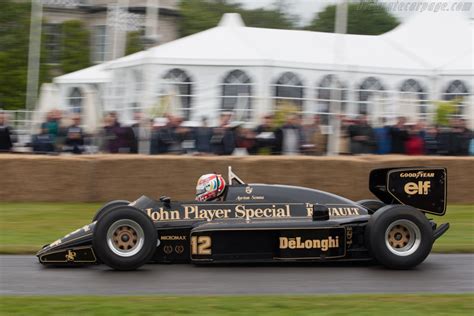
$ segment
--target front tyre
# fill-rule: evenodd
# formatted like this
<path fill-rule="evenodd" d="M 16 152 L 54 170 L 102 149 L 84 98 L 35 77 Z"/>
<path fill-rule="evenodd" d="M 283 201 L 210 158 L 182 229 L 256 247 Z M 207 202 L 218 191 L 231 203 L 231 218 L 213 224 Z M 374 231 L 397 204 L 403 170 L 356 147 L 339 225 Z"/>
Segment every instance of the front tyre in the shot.
<path fill-rule="evenodd" d="M 114 200 L 107 203 L 100 208 L 93 217 L 91 222 L 95 222 L 107 212 L 111 209 L 121 206 L 129 205 L 130 203 L 129 201 L 125 200 Z"/>
<path fill-rule="evenodd" d="M 93 238 L 93 248 L 99 259 L 104 263 L 110 267 L 117 270 L 134 270 L 149 262 L 156 249 L 157 237 L 157 233 L 153 223 L 147 215 L 134 207 L 128 206 L 116 207 L 113 212 L 106 213 L 98 220 L 94 229 Z"/>
<path fill-rule="evenodd" d="M 389 205 L 381 208 L 374 213 L 368 223 L 366 234 L 370 251 L 377 261 L 389 268 L 396 269 L 408 269 L 416 266 L 425 260 L 432 248 L 433 242 L 433 235 L 431 225 L 423 213 L 414 208 L 404 205 Z"/>

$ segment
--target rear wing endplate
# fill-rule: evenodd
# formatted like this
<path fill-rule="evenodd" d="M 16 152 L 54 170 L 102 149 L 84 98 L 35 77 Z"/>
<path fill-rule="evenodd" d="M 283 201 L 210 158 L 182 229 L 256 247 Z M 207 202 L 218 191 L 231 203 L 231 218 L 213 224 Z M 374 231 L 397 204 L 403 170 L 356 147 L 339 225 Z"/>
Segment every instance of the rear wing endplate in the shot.
<path fill-rule="evenodd" d="M 387 204 L 403 204 L 412 206 L 424 212 L 439 215 L 444 215 L 446 211 L 447 195 L 447 172 L 446 168 L 409 167 L 411 168 L 390 168 L 376 169 L 371 171 L 369 181 L 369 188 L 372 193 L 383 202 Z"/>

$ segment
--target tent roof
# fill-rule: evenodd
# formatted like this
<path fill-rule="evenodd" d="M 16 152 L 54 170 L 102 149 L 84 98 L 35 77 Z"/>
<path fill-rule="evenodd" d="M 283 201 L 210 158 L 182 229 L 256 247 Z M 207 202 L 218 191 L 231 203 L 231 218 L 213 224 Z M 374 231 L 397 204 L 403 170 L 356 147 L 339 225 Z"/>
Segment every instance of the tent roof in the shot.
<path fill-rule="evenodd" d="M 456 54 L 463 56 L 472 52 L 472 27 L 465 18 L 454 14 L 445 14 L 428 12 L 419 14 L 390 32 L 377 36 L 327 33 L 296 30 L 283 30 L 245 27 L 239 14 L 225 14 L 217 27 L 116 60 L 110 63 L 109 68 L 124 67 L 145 63 L 174 64 L 248 66 L 259 65 L 319 69 L 340 69 L 355 68 L 359 71 L 385 71 L 406 73 L 406 71 L 427 72 L 435 71 L 457 58 Z M 465 64 L 455 64 L 458 69 L 472 68 L 472 63 L 467 60 Z"/>
<path fill-rule="evenodd" d="M 63 84 L 72 83 L 76 84 L 81 83 L 104 83 L 110 81 L 111 75 L 106 69 L 107 63 L 104 63 L 90 67 L 77 71 L 60 76 L 54 78 L 53 82 Z"/>
<path fill-rule="evenodd" d="M 472 50 L 468 50 L 463 54 L 451 60 L 439 68 L 439 73 L 447 75 L 459 75 L 474 76 L 474 53 Z"/>
<path fill-rule="evenodd" d="M 474 28 L 464 16 L 456 12 L 426 12 L 417 15 L 398 27 L 391 31 L 382 35 L 382 37 L 391 42 L 400 49 L 405 51 L 415 59 L 422 60 L 426 63 L 428 67 L 436 71 L 447 67 L 454 62 L 459 69 L 473 69 L 473 61 Z M 471 56 L 470 61 L 462 57 L 469 54 Z M 459 58 L 464 59 L 461 65 Z"/>
<path fill-rule="evenodd" d="M 111 74 L 106 70 L 111 69 L 152 63 L 176 65 L 214 65 L 237 66 L 273 66 L 328 70 L 348 70 L 362 72 L 429 74 L 465 73 L 473 74 L 473 27 L 466 18 L 455 13 L 425 12 L 416 15 L 390 32 L 377 36 L 327 33 L 298 30 L 287 30 L 246 27 L 239 14 L 232 13 L 224 14 L 218 26 L 189 36 L 102 64 L 54 78 L 54 83 L 96 83 L 109 81 Z"/>

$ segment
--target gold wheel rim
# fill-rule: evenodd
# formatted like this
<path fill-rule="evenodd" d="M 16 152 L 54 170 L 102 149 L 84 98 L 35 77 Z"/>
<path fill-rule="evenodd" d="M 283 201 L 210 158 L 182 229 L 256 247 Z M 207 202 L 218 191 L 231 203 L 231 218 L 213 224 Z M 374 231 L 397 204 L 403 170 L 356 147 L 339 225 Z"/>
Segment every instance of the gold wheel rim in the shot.
<path fill-rule="evenodd" d="M 388 236 L 388 241 L 391 246 L 395 248 L 401 248 L 406 247 L 409 242 L 411 237 L 410 232 L 405 226 L 398 224 L 400 225 L 396 225 L 389 231 Z"/>
<path fill-rule="evenodd" d="M 116 255 L 123 257 L 131 257 L 135 255 L 141 251 L 144 245 L 145 241 L 145 236 L 143 228 L 136 222 L 131 219 L 125 218 L 116 221 L 110 225 L 107 231 L 107 244 L 110 250 Z"/>
<path fill-rule="evenodd" d="M 389 224 L 385 232 L 385 242 L 387 249 L 393 254 L 397 256 L 409 256 L 415 253 L 419 248 L 422 243 L 422 237 L 420 228 L 418 227 L 416 223 L 408 219 L 399 219 Z"/>
<path fill-rule="evenodd" d="M 122 250 L 129 250 L 133 248 L 137 243 L 138 238 L 137 233 L 132 227 L 124 225 L 125 226 L 119 226 L 113 233 L 113 242 L 116 247 Z"/>

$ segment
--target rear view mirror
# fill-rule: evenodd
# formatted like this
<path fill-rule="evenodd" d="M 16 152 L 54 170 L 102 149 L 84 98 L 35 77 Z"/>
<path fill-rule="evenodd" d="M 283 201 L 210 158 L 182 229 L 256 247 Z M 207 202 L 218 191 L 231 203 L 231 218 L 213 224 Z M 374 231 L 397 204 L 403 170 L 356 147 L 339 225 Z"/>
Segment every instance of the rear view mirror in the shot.
<path fill-rule="evenodd" d="M 313 221 L 316 221 L 329 220 L 329 210 L 327 206 L 326 205 L 318 204 L 314 204 L 313 207 L 312 217 Z"/>

